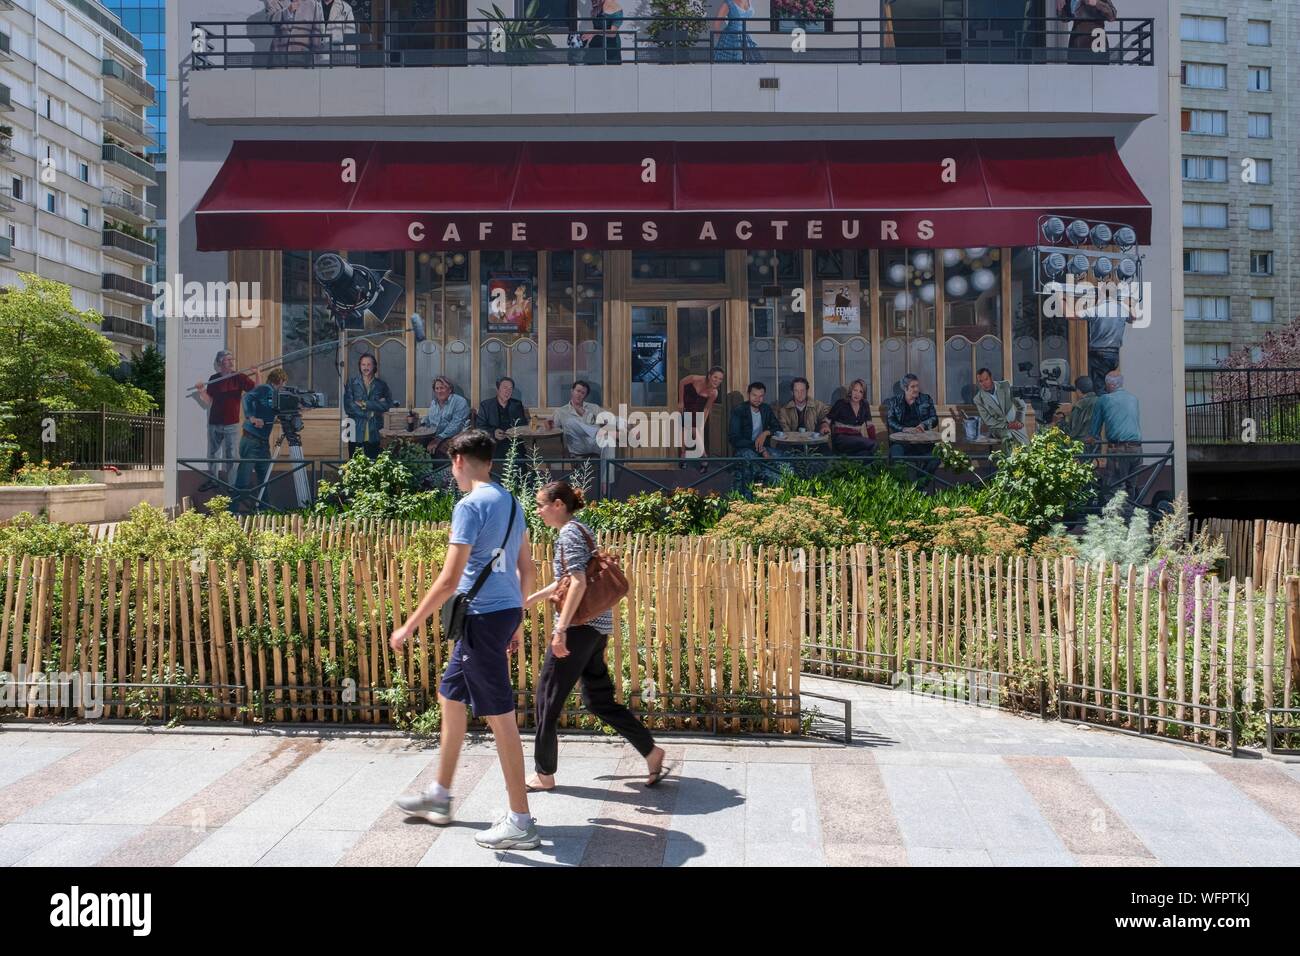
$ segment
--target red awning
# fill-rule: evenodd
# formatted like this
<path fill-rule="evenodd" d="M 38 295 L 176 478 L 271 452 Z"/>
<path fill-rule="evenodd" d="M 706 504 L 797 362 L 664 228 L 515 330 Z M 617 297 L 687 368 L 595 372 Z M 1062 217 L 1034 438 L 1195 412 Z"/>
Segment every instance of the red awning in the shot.
<path fill-rule="evenodd" d="M 1149 242 L 1151 206 L 1126 170 L 1111 138 L 1064 139 L 789 142 L 612 142 L 498 143 L 238 141 L 197 208 L 198 249 L 358 249 L 787 248 L 1010 246 L 1034 244 L 1038 217 L 1050 213 L 1131 224 L 1144 244 Z"/>

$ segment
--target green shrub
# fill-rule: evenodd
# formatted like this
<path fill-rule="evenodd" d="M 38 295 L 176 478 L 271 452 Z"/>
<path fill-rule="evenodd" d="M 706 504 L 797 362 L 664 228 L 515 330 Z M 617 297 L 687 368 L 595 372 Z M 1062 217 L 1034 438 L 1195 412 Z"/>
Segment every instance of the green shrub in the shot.
<path fill-rule="evenodd" d="M 71 463 L 53 464 L 46 460 L 39 462 L 32 461 L 24 454 L 24 463 L 8 479 L 7 484 L 23 486 L 60 486 L 86 484 L 91 483 L 90 477 L 85 475 L 73 475 Z"/>
<path fill-rule="evenodd" d="M 321 482 L 312 513 L 321 516 L 345 515 L 357 519 L 388 519 L 449 521 L 456 497 L 448 491 L 419 491 L 410 468 L 386 450 L 373 460 L 359 454 L 339 468 L 339 482 Z"/>
<path fill-rule="evenodd" d="M 676 489 L 669 496 L 659 491 L 633 495 L 626 501 L 605 499 L 589 504 L 581 513 L 582 520 L 594 529 L 621 533 L 678 536 L 703 534 L 715 525 L 727 511 L 728 501 L 715 494 L 702 495 L 688 489 Z"/>
<path fill-rule="evenodd" d="M 1022 555 L 1028 540 L 1027 529 L 1001 514 L 981 515 L 969 506 L 948 507 L 940 506 L 922 518 L 890 523 L 884 536 L 889 539 L 890 545 L 910 550 L 945 551 L 961 554 L 1001 556 Z"/>
<path fill-rule="evenodd" d="M 1025 525 L 1034 537 L 1044 534 L 1056 524 L 1065 520 L 1087 501 L 1096 476 L 1092 464 L 1077 459 L 1084 447 L 1058 428 L 1043 428 L 1036 432 L 1029 444 L 1014 448 L 1009 454 L 997 449 L 990 457 L 998 468 L 988 483 L 989 499 L 992 508 Z"/>
<path fill-rule="evenodd" d="M 0 555 L 11 555 L 19 559 L 25 556 L 38 557 L 55 557 L 74 556 L 84 559 L 93 556 L 94 546 L 87 525 L 52 523 L 44 516 L 37 516 L 24 512 L 14 517 L 10 522 L 0 526 Z"/>
<path fill-rule="evenodd" d="M 758 489 L 754 502 L 734 501 L 724 517 L 708 532 L 709 536 L 747 542 L 757 547 L 763 545 L 776 548 L 832 548 L 854 543 L 860 536 L 860 527 L 838 507 L 823 499 L 799 496 L 782 502 L 778 489 Z"/>
<path fill-rule="evenodd" d="M 449 533 L 446 529 L 422 528 L 411 534 L 406 545 L 397 555 L 398 561 L 409 560 L 413 565 L 423 561 L 425 565 L 440 568 L 446 559 Z"/>

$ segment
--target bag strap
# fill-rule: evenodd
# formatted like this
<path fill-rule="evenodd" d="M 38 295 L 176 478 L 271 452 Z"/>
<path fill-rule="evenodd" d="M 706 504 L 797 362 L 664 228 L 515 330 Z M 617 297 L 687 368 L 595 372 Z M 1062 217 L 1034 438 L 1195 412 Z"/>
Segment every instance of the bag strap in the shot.
<path fill-rule="evenodd" d="M 583 524 L 575 519 L 571 519 L 573 523 L 577 524 L 580 532 L 584 537 L 593 557 L 596 555 L 597 549 L 596 543 Z M 560 553 L 563 576 L 567 576 L 569 573 L 567 567 L 567 560 L 565 556 L 564 550 L 561 546 Z"/>
<path fill-rule="evenodd" d="M 472 587 L 466 594 L 467 603 L 472 601 L 486 581 L 487 575 L 491 570 L 493 560 L 489 560 L 480 571 Z M 504 538 L 500 549 L 503 553 L 508 542 L 513 526 L 517 503 L 512 494 L 510 516 Z"/>

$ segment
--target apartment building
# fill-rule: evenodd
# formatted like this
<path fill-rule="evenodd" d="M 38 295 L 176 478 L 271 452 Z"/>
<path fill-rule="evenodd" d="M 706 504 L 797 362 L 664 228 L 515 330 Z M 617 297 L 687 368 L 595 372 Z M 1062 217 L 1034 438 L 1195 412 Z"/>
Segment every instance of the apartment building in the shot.
<path fill-rule="evenodd" d="M 795 377 L 807 378 L 817 399 L 833 402 L 860 378 L 874 416 L 907 371 L 946 409 L 969 403 L 980 366 L 1024 391 L 1040 416 L 1051 413 L 1040 389 L 1088 370 L 1088 322 L 1051 313 L 1042 296 L 1042 223 L 1051 215 L 1131 226 L 1137 238 L 1114 256 L 1140 257 L 1152 317 L 1127 331 L 1119 363 L 1141 403 L 1143 439 L 1175 449 L 1166 487 L 1183 487 L 1181 271 L 1177 167 L 1177 7 L 1166 0 L 1128 0 L 1100 50 L 1067 50 L 1069 31 L 1040 0 L 837 0 L 825 20 L 794 22 L 763 0 L 743 28 L 759 55 L 743 54 L 707 24 L 656 23 L 647 6 L 627 4 L 617 45 L 573 49 L 569 38 L 592 30 L 587 0 L 553 0 L 530 20 L 517 18 L 523 3 L 503 3 L 506 23 L 484 21 L 461 5 L 354 0 L 352 21 L 311 22 L 312 4 L 270 20 L 263 0 L 183 0 L 168 6 L 168 83 L 188 96 L 169 98 L 168 258 L 175 282 L 236 288 L 250 311 L 182 317 L 168 341 L 170 498 L 195 493 L 205 453 L 203 409 L 187 395 L 227 348 L 241 367 L 283 360 L 292 384 L 325 393 L 325 407 L 303 412 L 302 449 L 307 458 L 335 462 L 341 454 L 340 368 L 350 376 L 362 351 L 374 353 L 399 405 L 423 413 L 436 375 L 447 375 L 475 407 L 507 374 L 530 409 L 563 406 L 577 377 L 604 408 L 674 410 L 681 378 L 719 364 L 727 371 L 721 410 L 710 418 L 709 452 L 726 452 L 721 426 L 751 380 L 766 382 L 769 401 L 786 403 Z M 364 317 L 333 312 L 318 266 L 327 252 L 386 275 L 399 293 L 391 310 Z"/>
<path fill-rule="evenodd" d="M 153 292 L 145 274 L 156 248 L 143 234 L 155 217 L 144 191 L 157 182 L 153 166 L 143 154 L 154 138 L 143 111 L 154 99 L 153 87 L 143 78 L 144 59 L 141 45 L 104 6 L 91 0 L 10 0 L 0 4 L 0 85 L 0 135 L 0 284 L 15 283 L 20 272 L 31 272 L 69 285 L 76 307 L 103 315 L 103 330 L 125 358 L 156 338 L 151 319 Z"/>
<path fill-rule="evenodd" d="M 1300 167 L 1295 158 L 1300 142 L 1300 98 L 1295 91 L 1295 5 L 1279 0 L 1182 0 L 1179 29 L 1181 64 L 1181 168 L 1183 199 L 1185 354 L 1187 367 L 1212 366 L 1235 348 L 1257 344 L 1266 332 L 1291 322 L 1300 312 Z"/>

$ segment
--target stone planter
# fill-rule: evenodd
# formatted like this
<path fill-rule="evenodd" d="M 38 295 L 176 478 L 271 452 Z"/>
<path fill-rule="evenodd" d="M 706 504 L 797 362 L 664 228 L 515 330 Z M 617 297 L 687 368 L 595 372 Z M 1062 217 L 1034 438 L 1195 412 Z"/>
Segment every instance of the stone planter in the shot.
<path fill-rule="evenodd" d="M 105 521 L 106 486 L 102 484 L 82 484 L 78 485 L 38 486 L 0 486 L 0 520 L 7 520 L 24 511 L 37 515 L 44 513 L 51 522 L 76 523 L 94 523 Z"/>

